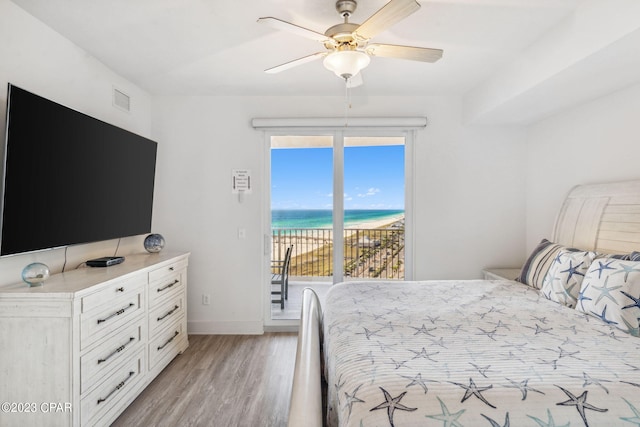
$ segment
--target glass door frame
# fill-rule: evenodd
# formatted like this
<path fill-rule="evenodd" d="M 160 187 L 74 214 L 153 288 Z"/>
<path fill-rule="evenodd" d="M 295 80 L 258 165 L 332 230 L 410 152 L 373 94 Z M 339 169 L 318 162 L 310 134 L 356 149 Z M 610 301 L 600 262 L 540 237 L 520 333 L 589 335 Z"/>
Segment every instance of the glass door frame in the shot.
<path fill-rule="evenodd" d="M 335 268 L 342 265 L 344 254 L 344 236 L 342 232 L 344 225 L 344 139 L 350 137 L 405 137 L 404 165 L 405 173 L 405 208 L 405 280 L 414 280 L 414 231 L 413 205 L 415 188 L 414 177 L 414 147 L 416 130 L 410 127 L 406 129 L 390 128 L 362 128 L 352 129 L 335 126 L 291 126 L 286 126 L 263 129 L 264 135 L 263 153 L 264 157 L 263 178 L 264 185 L 262 217 L 263 245 L 262 284 L 268 284 L 270 280 L 271 235 L 271 137 L 276 136 L 333 136 L 333 229 L 334 243 L 333 260 L 334 266 L 333 284 L 338 283 L 344 280 L 343 267 Z M 263 286 L 263 315 L 265 330 L 297 330 L 299 320 L 287 320 L 271 319 L 271 299 L 270 286 Z"/>

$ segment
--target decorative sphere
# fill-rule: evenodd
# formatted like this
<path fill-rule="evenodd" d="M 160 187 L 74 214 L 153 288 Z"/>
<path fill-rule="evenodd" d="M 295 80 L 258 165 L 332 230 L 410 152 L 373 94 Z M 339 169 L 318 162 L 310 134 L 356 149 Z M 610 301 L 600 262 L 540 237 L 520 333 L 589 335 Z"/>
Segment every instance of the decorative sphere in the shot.
<path fill-rule="evenodd" d="M 145 238 L 144 243 L 144 247 L 147 251 L 151 253 L 155 253 L 160 252 L 163 248 L 165 244 L 164 237 L 160 234 L 150 234 Z"/>
<path fill-rule="evenodd" d="M 50 275 L 50 271 L 47 265 L 37 262 L 28 265 L 23 269 L 22 273 L 22 277 L 23 281 L 27 283 L 30 287 L 41 286 L 45 283 L 43 282 L 48 279 Z"/>

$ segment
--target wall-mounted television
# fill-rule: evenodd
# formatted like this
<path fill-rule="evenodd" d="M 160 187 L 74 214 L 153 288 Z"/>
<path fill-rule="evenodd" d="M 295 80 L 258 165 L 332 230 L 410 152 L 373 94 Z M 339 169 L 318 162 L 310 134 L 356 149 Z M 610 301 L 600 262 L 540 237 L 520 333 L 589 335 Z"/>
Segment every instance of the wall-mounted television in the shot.
<path fill-rule="evenodd" d="M 152 210 L 157 146 L 156 142 L 81 113 L 13 85 L 8 84 L 6 119 L 6 133 L 2 171 L 0 256 L 9 255 L 143 234 L 151 231 Z"/>

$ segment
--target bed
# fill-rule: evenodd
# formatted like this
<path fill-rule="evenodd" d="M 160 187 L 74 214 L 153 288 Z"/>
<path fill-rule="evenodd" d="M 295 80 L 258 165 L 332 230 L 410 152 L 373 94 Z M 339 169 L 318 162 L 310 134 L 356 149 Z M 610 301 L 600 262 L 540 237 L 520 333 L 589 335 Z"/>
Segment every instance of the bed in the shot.
<path fill-rule="evenodd" d="M 640 181 L 579 186 L 570 191 L 561 208 L 550 240 L 543 239 L 527 259 L 518 281 L 506 280 L 466 280 L 395 282 L 350 282 L 333 286 L 322 309 L 313 291 L 305 289 L 288 426 L 558 426 L 640 426 L 640 252 Z"/>

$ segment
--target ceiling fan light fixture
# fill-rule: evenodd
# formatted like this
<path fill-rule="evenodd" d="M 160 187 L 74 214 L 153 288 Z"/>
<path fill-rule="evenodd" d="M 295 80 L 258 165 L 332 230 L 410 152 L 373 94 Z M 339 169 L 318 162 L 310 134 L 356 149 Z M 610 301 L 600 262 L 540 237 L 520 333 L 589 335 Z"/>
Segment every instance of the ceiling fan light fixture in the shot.
<path fill-rule="evenodd" d="M 356 50 L 343 50 L 332 52 L 326 56 L 323 62 L 325 68 L 333 72 L 338 76 L 344 79 L 348 79 L 358 74 L 363 69 L 369 65 L 370 61 L 369 55 L 363 52 Z"/>

